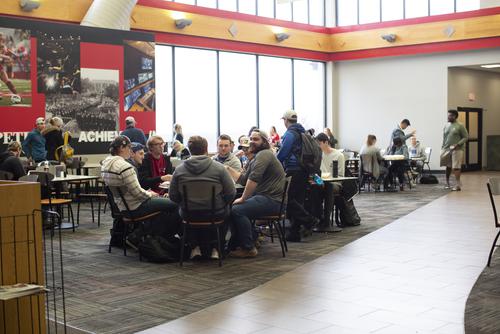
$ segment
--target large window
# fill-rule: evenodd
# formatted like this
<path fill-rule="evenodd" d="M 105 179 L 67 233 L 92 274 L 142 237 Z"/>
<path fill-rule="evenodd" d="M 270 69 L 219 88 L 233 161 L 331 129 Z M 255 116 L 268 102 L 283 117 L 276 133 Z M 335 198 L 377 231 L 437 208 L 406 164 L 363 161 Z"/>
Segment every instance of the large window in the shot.
<path fill-rule="evenodd" d="M 157 97 L 157 133 L 163 136 L 167 142 L 172 140 L 172 127 L 174 122 L 183 125 L 185 144 L 191 135 L 200 135 L 208 139 L 210 152 L 216 152 L 216 138 L 223 133 L 230 135 L 235 142 L 240 135 L 247 134 L 251 126 L 257 126 L 267 131 L 273 124 L 281 135 L 286 130 L 281 119 L 285 111 L 293 108 L 297 110 L 300 122 L 308 129 L 313 128 L 317 131 L 321 131 L 325 125 L 325 86 L 326 64 L 321 62 L 219 51 L 156 45 Z"/>
<path fill-rule="evenodd" d="M 308 5 L 308 1 L 306 0 L 296 0 L 292 2 L 293 6 L 293 20 L 294 22 L 303 23 L 307 24 L 309 19 Z"/>
<path fill-rule="evenodd" d="M 184 136 L 186 139 L 193 135 L 199 135 L 205 137 L 209 143 L 209 150 L 214 151 L 216 146 L 217 128 L 217 56 L 216 51 L 210 51 L 175 47 L 175 122 L 181 124 L 183 128 Z"/>
<path fill-rule="evenodd" d="M 309 0 L 309 24 L 313 25 L 324 26 L 325 24 L 325 1 L 323 0 Z"/>
<path fill-rule="evenodd" d="M 251 126 L 257 125 L 257 100 L 256 71 L 256 56 L 224 52 L 220 52 L 219 56 L 220 82 L 220 133 L 229 134 L 236 143 L 239 136 L 247 133 Z"/>
<path fill-rule="evenodd" d="M 260 56 L 259 59 L 259 127 L 267 131 L 274 125 L 281 135 L 286 130 L 281 119 L 282 116 L 285 111 L 293 108 L 292 95 L 292 62 L 290 59 Z"/>
<path fill-rule="evenodd" d="M 433 15 L 438 15 L 480 9 L 480 0 L 334 0 L 336 5 L 337 26 L 343 26 L 394 20 L 422 17 Z"/>

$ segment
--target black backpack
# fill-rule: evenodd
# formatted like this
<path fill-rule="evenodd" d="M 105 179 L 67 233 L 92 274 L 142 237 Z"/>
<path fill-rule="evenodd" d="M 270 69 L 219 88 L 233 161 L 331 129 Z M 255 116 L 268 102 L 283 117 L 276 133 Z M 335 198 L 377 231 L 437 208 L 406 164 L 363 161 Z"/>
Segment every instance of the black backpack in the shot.
<path fill-rule="evenodd" d="M 425 175 L 422 175 L 420 179 L 420 183 L 423 184 L 437 184 L 439 183 L 437 178 L 433 175 L 429 174 Z"/>
<path fill-rule="evenodd" d="M 320 147 L 318 143 L 310 134 L 306 133 L 299 133 L 298 131 L 292 130 L 294 132 L 299 136 L 300 140 L 300 147 L 298 151 L 294 152 L 297 158 L 299 165 L 309 174 L 320 174 L 320 169 L 322 157 L 322 152 Z"/>
<path fill-rule="evenodd" d="M 149 235 L 144 238 L 144 241 L 140 243 L 138 248 L 141 256 L 145 258 L 150 262 L 159 263 L 175 262 L 179 260 L 179 243 L 175 243 L 160 236 L 153 236 Z"/>

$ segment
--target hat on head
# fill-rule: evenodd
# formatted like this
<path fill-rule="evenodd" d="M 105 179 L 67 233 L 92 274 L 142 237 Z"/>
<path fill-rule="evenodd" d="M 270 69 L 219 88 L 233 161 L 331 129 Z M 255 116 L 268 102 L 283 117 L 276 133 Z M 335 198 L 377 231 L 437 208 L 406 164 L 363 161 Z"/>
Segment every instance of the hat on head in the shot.
<path fill-rule="evenodd" d="M 143 145 L 140 143 L 136 142 L 132 142 L 131 144 L 131 148 L 134 153 L 135 153 L 141 150 L 144 150 L 144 145 Z"/>
<path fill-rule="evenodd" d="M 129 117 L 126 117 L 125 121 L 126 123 L 126 125 L 132 125 L 136 123 L 135 118 L 131 116 L 127 116 Z"/>
<path fill-rule="evenodd" d="M 297 120 L 297 113 L 293 110 L 287 110 L 283 115 L 282 119 L 291 120 Z"/>
<path fill-rule="evenodd" d="M 240 150 L 243 148 L 248 148 L 250 145 L 250 139 L 248 137 L 244 136 L 240 138 L 240 145 L 238 147 L 239 151 Z"/>
<path fill-rule="evenodd" d="M 253 132 L 257 132 L 261 136 L 264 141 L 269 141 L 269 137 L 267 133 L 263 130 L 259 129 L 254 129 Z"/>
<path fill-rule="evenodd" d="M 42 117 L 38 117 L 36 120 L 35 124 L 38 125 L 44 124 L 45 123 L 45 119 Z"/>

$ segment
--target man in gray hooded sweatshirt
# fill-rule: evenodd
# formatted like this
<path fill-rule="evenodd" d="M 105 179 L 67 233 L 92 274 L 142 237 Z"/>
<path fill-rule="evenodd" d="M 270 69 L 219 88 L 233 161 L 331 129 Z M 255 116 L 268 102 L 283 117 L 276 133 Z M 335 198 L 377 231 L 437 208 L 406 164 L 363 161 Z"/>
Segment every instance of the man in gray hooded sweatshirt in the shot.
<path fill-rule="evenodd" d="M 211 159 L 208 155 L 208 144 L 205 138 L 198 136 L 191 136 L 188 141 L 188 148 L 192 155 L 190 158 L 177 167 L 172 177 L 169 189 L 169 197 L 172 201 L 178 203 L 182 208 L 183 194 L 183 185 L 188 182 L 197 181 L 212 181 L 221 185 L 220 191 L 215 194 L 215 202 L 216 214 L 218 219 L 224 219 L 229 213 L 229 205 L 232 201 L 236 193 L 234 182 L 229 174 L 222 164 Z M 190 208 L 190 213 L 195 213 L 195 219 L 202 221 L 206 220 L 211 211 L 212 202 L 210 197 L 205 200 L 194 204 Z M 195 234 L 193 230 L 190 234 L 191 238 L 190 242 L 192 247 L 191 258 L 195 258 L 201 256 L 201 252 L 199 245 L 209 238 L 207 231 L 195 231 L 200 233 Z M 212 243 L 212 252 L 210 257 L 213 259 L 218 259 L 219 255 L 214 243 Z M 181 217 L 186 216 L 181 207 Z M 211 238 L 213 241 L 217 238 Z"/>

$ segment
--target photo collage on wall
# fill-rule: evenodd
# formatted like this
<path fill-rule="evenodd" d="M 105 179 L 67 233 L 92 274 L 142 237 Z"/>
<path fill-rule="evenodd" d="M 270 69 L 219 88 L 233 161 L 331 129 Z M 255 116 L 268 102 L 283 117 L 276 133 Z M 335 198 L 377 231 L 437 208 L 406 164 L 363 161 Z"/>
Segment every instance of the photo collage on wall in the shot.
<path fill-rule="evenodd" d="M 125 111 L 143 112 L 155 110 L 155 89 L 154 66 L 154 50 L 155 46 L 153 42 L 124 40 L 124 49 L 125 65 L 124 74 L 124 107 Z"/>
<path fill-rule="evenodd" d="M 12 106 L 27 107 L 31 106 L 32 100 L 31 73 L 31 68 L 30 59 L 31 55 L 30 30 L 6 28 L 0 27 L 0 106 Z"/>

